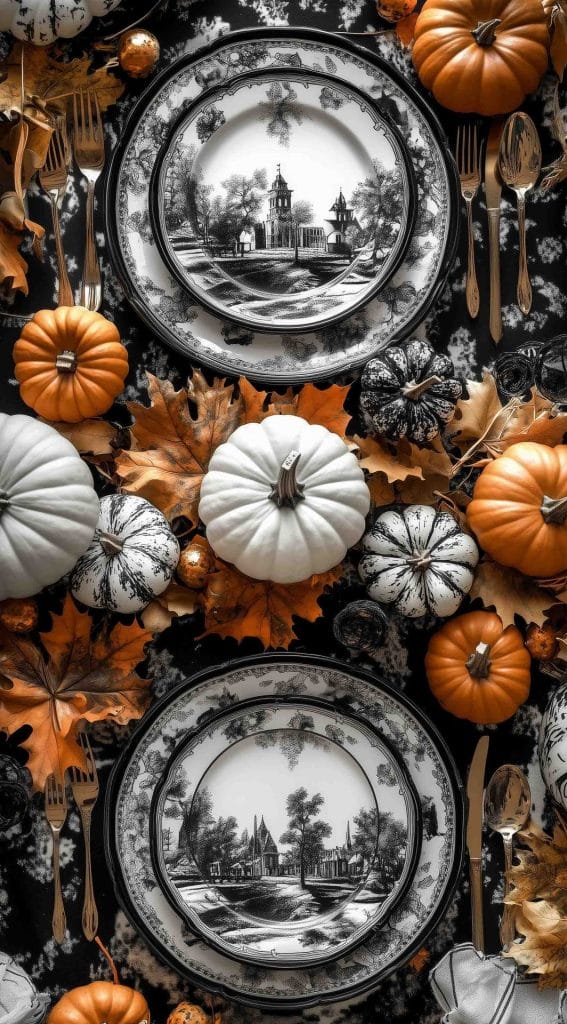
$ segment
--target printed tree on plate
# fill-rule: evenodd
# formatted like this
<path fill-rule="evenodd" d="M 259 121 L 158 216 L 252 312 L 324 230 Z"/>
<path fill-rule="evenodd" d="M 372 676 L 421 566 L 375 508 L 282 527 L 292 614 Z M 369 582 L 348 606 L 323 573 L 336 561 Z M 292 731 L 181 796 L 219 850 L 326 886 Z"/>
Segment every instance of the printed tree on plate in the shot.
<path fill-rule="evenodd" d="M 366 868 L 372 868 L 382 883 L 390 885 L 398 877 L 404 860 L 407 835 L 405 827 L 393 817 L 391 812 L 380 813 L 376 806 L 370 809 L 362 808 L 353 818 L 355 829 L 352 842 L 354 851 L 362 857 Z"/>
<path fill-rule="evenodd" d="M 240 233 L 245 228 L 252 229 L 254 221 L 262 206 L 268 184 L 266 170 L 262 168 L 254 171 L 252 175 L 234 174 L 222 182 L 222 186 L 227 196 L 215 195 L 211 201 L 209 215 L 210 234 L 215 236 L 221 245 L 227 246 L 237 240 Z"/>
<path fill-rule="evenodd" d="M 347 229 L 347 238 L 352 245 L 362 244 L 370 237 L 374 237 L 375 241 L 374 255 L 388 252 L 397 237 L 402 210 L 402 198 L 400 194 L 398 179 L 376 159 L 373 162 L 373 174 L 357 184 L 352 194 L 351 203 L 357 213 L 357 218 L 361 226 L 361 230 L 351 227 Z"/>
<path fill-rule="evenodd" d="M 291 217 L 294 228 L 295 254 L 295 261 L 299 263 L 299 256 L 298 252 L 299 246 L 299 226 L 303 223 L 309 223 L 313 217 L 313 206 L 306 200 L 298 200 L 291 206 Z"/>
<path fill-rule="evenodd" d="M 179 847 L 192 856 L 205 877 L 210 878 L 213 873 L 212 866 L 217 862 L 221 875 L 227 875 L 239 851 L 237 836 L 238 822 L 233 816 L 215 818 L 213 814 L 213 801 L 208 787 L 202 787 L 195 795 L 190 808 L 186 810 L 179 838 Z"/>
<path fill-rule="evenodd" d="M 211 213 L 211 194 L 214 186 L 204 184 L 202 169 L 195 171 L 194 166 L 197 150 L 196 146 L 190 146 L 187 151 L 180 154 L 172 170 L 171 179 L 171 187 L 166 196 L 165 210 L 168 230 L 173 231 L 188 225 L 207 243 Z"/>
<path fill-rule="evenodd" d="M 287 795 L 286 808 L 289 819 L 288 828 L 280 837 L 280 842 L 291 846 L 296 859 L 299 863 L 300 869 L 300 880 L 301 888 L 305 887 L 306 870 L 317 862 L 324 849 L 323 840 L 331 835 L 332 831 L 331 826 L 325 821 L 315 821 L 325 800 L 319 792 L 310 797 L 304 786 Z"/>

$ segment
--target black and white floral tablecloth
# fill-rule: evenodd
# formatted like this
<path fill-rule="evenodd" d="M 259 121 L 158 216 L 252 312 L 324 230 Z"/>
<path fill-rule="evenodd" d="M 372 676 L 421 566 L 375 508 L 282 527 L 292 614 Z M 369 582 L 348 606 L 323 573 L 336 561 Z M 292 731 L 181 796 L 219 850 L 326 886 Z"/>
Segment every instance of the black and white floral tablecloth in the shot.
<path fill-rule="evenodd" d="M 82 840 L 78 814 L 71 810 L 61 844 L 63 885 L 70 934 L 61 948 L 51 940 L 51 841 L 38 797 L 21 825 L 0 835 L 0 948 L 19 960 L 41 989 L 56 997 L 65 990 L 106 974 L 96 947 L 83 938 L 81 928 L 82 878 Z M 563 330 L 566 307 L 565 190 L 533 195 L 528 206 L 528 249 L 534 296 L 532 314 L 524 319 L 514 303 L 518 238 L 512 195 L 504 193 L 501 233 L 504 337 L 502 351 L 552 337 Z M 227 31 L 258 25 L 307 25 L 328 30 L 360 31 L 377 25 L 371 0 L 174 0 L 158 29 L 164 63 Z M 420 970 L 410 966 L 397 971 L 372 996 L 355 1004 L 309 1010 L 304 1016 L 308 1020 L 391 1021 L 431 1024 L 440 1018 L 427 981 L 428 968 L 456 941 L 471 939 L 467 874 L 463 878 L 444 920 L 427 942 L 428 964 Z M 156 959 L 120 912 L 105 864 L 103 848 L 103 800 L 96 808 L 93 832 L 95 885 L 100 915 L 99 933 L 116 959 L 123 981 L 140 987 L 152 1007 L 154 1024 L 161 1024 L 177 1001 L 195 996 L 188 984 Z M 475 324 L 466 317 L 464 282 L 465 237 L 463 232 L 457 260 L 440 299 L 419 331 L 451 356 L 460 375 L 476 378 L 495 355 L 488 333 L 487 230 L 482 202 L 475 209 L 481 314 Z M 475 727 L 443 713 L 429 694 L 422 667 L 424 650 L 433 623 L 412 624 L 393 618 L 386 643 L 374 661 L 361 663 L 413 698 L 441 729 L 464 775 L 478 737 Z M 181 384 L 189 371 L 188 361 L 162 347 L 131 311 L 106 259 L 103 312 L 116 321 L 129 351 L 130 375 L 115 418 L 128 422 L 125 402 L 143 394 L 145 369 Z M 237 643 L 212 637 L 196 642 L 201 624 L 196 616 L 176 622 L 157 642 L 147 665 L 159 696 L 196 669 L 260 650 L 258 642 Z M 537 729 L 550 682 L 542 676 L 534 680 L 530 701 L 507 723 L 493 729 L 488 771 L 505 761 L 514 761 L 527 769 L 539 817 L 545 813 L 544 789 L 536 762 Z M 312 625 L 301 623 L 295 649 L 346 657 L 332 636 L 331 622 L 337 609 L 362 593 L 354 568 L 333 595 L 323 599 L 324 616 Z M 83 253 L 84 184 L 77 175 L 70 185 L 62 218 L 72 280 L 77 286 Z M 485 872 L 488 951 L 497 950 L 497 914 L 502 891 L 501 849 L 498 840 L 487 838 L 488 858 Z M 0 316 L 1 410 L 12 413 L 25 412 L 12 371 L 11 345 L 18 332 L 14 321 Z M 90 728 L 103 784 L 129 732 L 104 722 Z M 549 130 L 553 81 L 548 78 L 524 106 L 540 126 L 545 162 L 558 155 Z M 47 263 L 31 271 L 33 309 L 55 303 L 54 242 L 49 235 Z M 142 86 L 130 82 L 123 97 L 107 118 L 108 148 L 113 146 Z M 389 36 L 364 40 L 415 81 L 409 57 Z M 266 1015 L 231 1005 L 224 1013 L 225 1020 L 246 1021 Z M 32 216 L 49 224 L 48 201 L 39 195 L 32 197 Z M 0 733 L 0 753 L 23 754 Z M 99 203 L 97 226 L 100 249 L 104 254 L 104 227 Z M 455 119 L 439 111 L 450 138 L 454 137 Z M 75 42 L 76 51 L 90 44 L 88 35 Z M 0 35 L 0 45 L 4 51 L 8 41 Z"/>

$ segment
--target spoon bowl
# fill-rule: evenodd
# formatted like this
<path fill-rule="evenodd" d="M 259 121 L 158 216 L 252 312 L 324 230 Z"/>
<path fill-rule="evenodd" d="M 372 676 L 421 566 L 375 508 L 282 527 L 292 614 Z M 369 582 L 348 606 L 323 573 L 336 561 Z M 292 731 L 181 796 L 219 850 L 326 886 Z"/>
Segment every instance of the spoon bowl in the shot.
<path fill-rule="evenodd" d="M 505 898 L 509 890 L 508 874 L 512 866 L 513 850 L 513 839 L 517 832 L 523 829 L 529 820 L 531 805 L 531 792 L 528 780 L 522 771 L 515 765 L 503 765 L 494 772 L 486 788 L 484 807 L 485 823 L 491 830 L 500 834 L 503 840 L 505 859 Z M 513 941 L 515 936 L 513 907 L 505 904 L 500 926 L 500 937 L 505 950 Z"/>
<path fill-rule="evenodd" d="M 517 292 L 518 305 L 524 314 L 530 313 L 532 300 L 532 294 L 527 265 L 525 217 L 525 202 L 527 193 L 535 186 L 540 174 L 542 162 L 541 146 L 537 129 L 532 119 L 523 112 L 516 112 L 509 117 L 504 127 L 500 144 L 498 165 L 502 181 L 516 193 L 520 253 Z"/>

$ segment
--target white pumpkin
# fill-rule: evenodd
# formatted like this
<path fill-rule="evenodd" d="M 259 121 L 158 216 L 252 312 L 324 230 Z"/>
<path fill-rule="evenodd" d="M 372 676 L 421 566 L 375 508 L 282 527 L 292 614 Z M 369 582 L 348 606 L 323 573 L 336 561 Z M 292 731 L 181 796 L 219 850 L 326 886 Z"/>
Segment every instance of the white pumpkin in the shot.
<path fill-rule="evenodd" d="M 369 491 L 357 461 L 340 437 L 319 425 L 313 425 L 296 416 L 276 415 L 261 422 L 242 425 L 214 452 L 201 488 L 199 515 L 207 527 L 207 537 L 215 553 L 252 578 L 290 584 L 329 570 L 341 561 L 349 547 L 356 543 L 363 533 L 370 502 Z"/>
<path fill-rule="evenodd" d="M 567 682 L 557 687 L 550 696 L 541 723 L 539 741 L 539 756 L 541 772 L 547 788 L 556 802 L 567 811 Z"/>
<path fill-rule="evenodd" d="M 90 546 L 76 564 L 71 580 L 72 593 L 81 602 L 90 607 L 107 608 L 124 614 L 139 610 L 164 591 L 170 581 L 179 560 L 179 544 L 164 515 L 145 499 L 129 495 L 113 494 L 101 498 L 99 520 Z"/>
<path fill-rule="evenodd" d="M 119 5 L 120 0 L 0 0 L 0 31 L 9 31 L 20 40 L 44 46 L 50 44 L 57 38 L 72 38 L 85 29 L 91 22 L 93 18 L 106 15 Z"/>
<path fill-rule="evenodd" d="M 387 510 L 380 515 L 363 539 L 364 554 L 359 565 L 359 571 L 370 597 L 381 603 L 394 604 L 399 612 L 408 617 L 419 617 L 429 612 L 441 617 L 449 616 L 456 611 L 471 587 L 479 554 L 477 546 L 472 537 L 461 530 L 453 516 L 425 505 L 413 505 Z"/>
<path fill-rule="evenodd" d="M 8 954 L 0 952 L 0 1024 L 39 1024 L 44 1020 L 49 1004 L 49 998 L 45 995 L 38 993 L 36 987 L 24 969 L 11 958 Z"/>
<path fill-rule="evenodd" d="M 90 543 L 97 523 L 99 506 L 90 471 L 73 445 L 50 426 L 26 415 L 9 415 L 0 413 L 0 599 L 31 596 L 69 572 Z"/>

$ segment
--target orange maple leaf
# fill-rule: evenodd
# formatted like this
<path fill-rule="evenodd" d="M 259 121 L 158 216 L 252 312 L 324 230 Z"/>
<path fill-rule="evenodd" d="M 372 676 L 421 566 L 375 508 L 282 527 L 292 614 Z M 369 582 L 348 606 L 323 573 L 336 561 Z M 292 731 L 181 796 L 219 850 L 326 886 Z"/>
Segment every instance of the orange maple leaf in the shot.
<path fill-rule="evenodd" d="M 93 722 L 112 717 L 119 725 L 141 717 L 151 700 L 150 683 L 136 675 L 134 669 L 144 658 L 144 648 L 152 635 L 134 623 L 128 626 L 118 624 L 91 637 L 92 621 L 90 615 L 79 611 L 72 598 L 67 595 L 61 615 L 53 615 L 51 630 L 40 635 L 42 646 L 0 628 L 0 728 L 12 733 L 24 725 L 32 725 L 32 734 L 22 744 L 29 753 L 28 767 L 37 790 L 43 789 L 47 775 L 54 773 L 60 780 L 70 765 L 86 768 L 84 753 L 76 741 L 78 723 L 83 720 Z"/>
<path fill-rule="evenodd" d="M 131 432 L 136 446 L 134 450 L 123 451 L 116 460 L 116 469 L 124 490 L 144 497 L 161 510 L 170 520 L 183 515 L 195 525 L 198 520 L 198 506 L 201 483 L 213 451 L 239 426 L 243 403 L 235 397 L 234 388 L 217 379 L 209 386 L 200 370 L 195 370 L 186 388 L 175 391 L 171 383 L 148 374 L 148 390 L 151 403 L 149 407 L 131 402 L 128 407 L 135 419 Z M 196 409 L 196 416 L 192 415 L 190 400 Z"/>
<path fill-rule="evenodd" d="M 202 635 L 216 634 L 241 640 L 245 637 L 258 637 L 265 647 L 287 648 L 295 637 L 293 630 L 294 615 L 312 622 L 322 614 L 318 601 L 325 589 L 333 585 L 342 576 L 342 565 L 296 584 L 284 585 L 266 581 L 254 580 L 240 573 L 237 569 L 217 560 L 216 570 L 210 575 L 204 597 L 205 623 L 206 629 Z"/>
<path fill-rule="evenodd" d="M 415 28 L 418 16 L 417 12 L 416 14 L 411 14 L 401 19 L 396 23 L 395 30 L 396 35 L 400 42 L 405 47 L 409 47 L 415 36 Z"/>
<path fill-rule="evenodd" d="M 243 422 L 258 422 L 272 415 L 298 415 L 308 422 L 321 425 L 343 437 L 351 417 L 344 409 L 344 404 L 351 386 L 332 385 L 322 390 L 312 384 L 305 384 L 297 394 L 289 387 L 282 395 L 275 392 L 257 391 L 243 377 L 239 381 L 239 388 L 244 407 Z"/>

